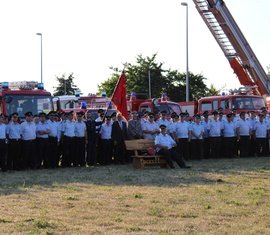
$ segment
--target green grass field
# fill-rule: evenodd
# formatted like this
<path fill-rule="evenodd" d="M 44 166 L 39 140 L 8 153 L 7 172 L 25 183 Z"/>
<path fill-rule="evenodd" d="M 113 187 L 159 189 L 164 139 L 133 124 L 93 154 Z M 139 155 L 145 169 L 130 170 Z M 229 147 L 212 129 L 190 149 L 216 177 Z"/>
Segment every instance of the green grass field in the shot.
<path fill-rule="evenodd" d="M 270 157 L 258 158 L 234 159 L 191 161 L 192 170 L 174 169 L 156 169 L 135 170 L 129 165 L 63 169 L 0 173 L 0 234 L 244 234 L 270 234 Z"/>

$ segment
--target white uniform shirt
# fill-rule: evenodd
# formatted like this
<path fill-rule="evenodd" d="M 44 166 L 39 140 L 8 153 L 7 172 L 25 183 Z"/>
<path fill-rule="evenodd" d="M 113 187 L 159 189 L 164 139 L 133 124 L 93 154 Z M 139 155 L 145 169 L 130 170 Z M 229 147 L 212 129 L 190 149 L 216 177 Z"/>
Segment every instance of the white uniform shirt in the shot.
<path fill-rule="evenodd" d="M 6 125 L 3 123 L 1 123 L 0 126 L 0 139 L 6 139 Z"/>
<path fill-rule="evenodd" d="M 209 120 L 207 121 L 203 120 L 202 122 L 201 120 L 201 124 L 204 128 L 203 138 L 208 138 L 209 137 L 208 126 Z"/>
<path fill-rule="evenodd" d="M 111 139 L 112 127 L 112 122 L 108 123 L 103 123 L 101 127 L 100 133 L 101 137 L 101 139 Z"/>
<path fill-rule="evenodd" d="M 159 131 L 159 127 L 157 123 L 154 120 L 153 122 L 149 122 L 145 123 L 143 127 L 142 128 L 143 131 L 147 130 L 148 131 Z M 143 134 L 144 139 L 154 140 L 156 136 L 156 134 L 144 133 Z"/>
<path fill-rule="evenodd" d="M 71 137 L 75 137 L 75 121 L 65 120 L 62 125 L 63 130 L 62 128 L 62 130 L 64 134 L 64 136 Z"/>
<path fill-rule="evenodd" d="M 40 123 L 36 124 L 37 138 L 42 138 L 47 139 L 49 135 L 47 134 L 39 134 L 38 131 L 47 131 L 49 130 L 49 126 L 47 122 L 41 123 L 43 122 L 38 122 Z"/>
<path fill-rule="evenodd" d="M 201 140 L 203 139 L 204 127 L 201 123 L 197 124 L 198 123 L 193 123 L 189 126 L 191 127 L 189 128 L 191 132 L 195 134 L 195 136 L 194 136 L 192 133 L 191 138 L 194 139 L 198 139 L 195 137 L 196 136 L 200 136 L 198 135 L 202 134 L 199 139 Z"/>
<path fill-rule="evenodd" d="M 159 119 L 155 122 L 159 125 L 158 126 L 162 125 L 162 124 L 166 126 L 167 129 L 167 131 L 169 126 L 172 122 L 166 119 L 161 119 L 163 118 Z"/>
<path fill-rule="evenodd" d="M 21 131 L 22 139 L 25 140 L 35 140 L 36 138 L 36 124 L 32 121 L 33 122 L 29 122 L 25 121 L 26 122 L 21 123 Z"/>
<path fill-rule="evenodd" d="M 78 120 L 75 124 L 75 136 L 78 137 L 85 137 L 86 127 L 86 125 L 84 121 L 79 122 Z"/>
<path fill-rule="evenodd" d="M 222 125 L 223 133 L 224 137 L 235 137 L 236 135 L 236 127 L 234 122 L 233 121 L 229 122 L 228 121 L 224 121 L 224 123 Z"/>
<path fill-rule="evenodd" d="M 239 135 L 242 136 L 249 136 L 250 134 L 251 129 L 252 131 L 252 126 L 250 121 L 245 119 L 246 120 L 240 119 L 236 122 L 236 128 L 239 129 Z"/>
<path fill-rule="evenodd" d="M 267 125 L 265 121 L 261 122 L 259 121 L 255 123 L 254 129 L 256 136 L 256 138 L 266 138 L 267 134 Z"/>
<path fill-rule="evenodd" d="M 140 119 L 142 130 L 147 122 L 148 124 L 149 122 L 147 119 L 143 118 Z"/>
<path fill-rule="evenodd" d="M 6 131 L 9 138 L 10 139 L 21 139 L 21 128 L 20 124 L 16 122 L 17 123 L 13 122 L 10 122 L 7 126 L 7 127 Z"/>
<path fill-rule="evenodd" d="M 48 119 L 48 123 L 47 121 L 49 128 L 50 131 L 49 136 L 52 137 L 58 137 L 58 131 L 60 123 L 58 122 L 53 121 L 49 120 Z"/>
<path fill-rule="evenodd" d="M 185 121 L 181 122 L 183 121 L 180 121 L 176 123 L 175 127 L 175 131 L 177 138 L 188 138 L 189 136 L 190 123 Z"/>
<path fill-rule="evenodd" d="M 176 145 L 175 141 L 174 141 L 170 135 L 166 134 L 164 135 L 160 133 L 161 134 L 158 134 L 155 138 L 155 145 L 159 145 L 157 144 L 163 145 L 167 147 L 169 148 L 167 149 L 170 149 Z M 157 147 L 156 150 L 158 151 L 161 149 Z"/>
<path fill-rule="evenodd" d="M 209 121 L 208 126 L 207 128 L 209 132 L 209 136 L 212 137 L 220 137 L 221 135 L 221 131 L 222 123 L 220 121 L 216 120 L 212 119 L 214 120 Z"/>

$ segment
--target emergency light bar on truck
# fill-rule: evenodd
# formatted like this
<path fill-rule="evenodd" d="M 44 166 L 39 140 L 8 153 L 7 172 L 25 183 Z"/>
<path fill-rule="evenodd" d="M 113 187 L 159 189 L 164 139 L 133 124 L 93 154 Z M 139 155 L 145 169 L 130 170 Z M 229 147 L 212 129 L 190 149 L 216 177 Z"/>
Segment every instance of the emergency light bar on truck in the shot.
<path fill-rule="evenodd" d="M 33 81 L 27 82 L 29 81 L 23 81 L 19 82 L 2 82 L 0 85 L 0 112 L 3 114 L 8 116 L 15 112 L 17 112 L 20 118 L 23 118 L 25 113 L 31 111 L 35 115 L 41 112 L 47 113 L 53 109 L 52 98 L 51 93 L 45 90 L 44 91 L 44 86 L 42 83 L 38 83 Z"/>

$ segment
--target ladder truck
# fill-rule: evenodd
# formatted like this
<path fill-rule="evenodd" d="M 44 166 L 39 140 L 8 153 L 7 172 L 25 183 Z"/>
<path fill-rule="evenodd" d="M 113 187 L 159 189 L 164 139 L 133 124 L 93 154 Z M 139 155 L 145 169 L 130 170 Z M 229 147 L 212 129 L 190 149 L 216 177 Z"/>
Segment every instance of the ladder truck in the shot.
<path fill-rule="evenodd" d="M 199 13 L 222 50 L 225 56 L 228 60 L 232 69 L 237 76 L 241 85 L 251 88 L 254 95 L 260 95 L 264 97 L 267 103 L 269 103 L 266 96 L 270 94 L 270 80 L 250 46 L 227 7 L 223 0 L 193 0 Z"/>

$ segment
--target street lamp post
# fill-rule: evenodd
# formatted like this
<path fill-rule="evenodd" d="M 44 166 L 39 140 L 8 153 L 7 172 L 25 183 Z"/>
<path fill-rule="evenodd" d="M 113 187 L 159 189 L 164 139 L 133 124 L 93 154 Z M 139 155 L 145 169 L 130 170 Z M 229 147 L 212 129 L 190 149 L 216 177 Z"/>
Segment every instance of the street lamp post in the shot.
<path fill-rule="evenodd" d="M 67 94 L 66 89 L 66 79 L 64 77 L 64 95 L 66 95 Z"/>
<path fill-rule="evenodd" d="M 36 35 L 40 36 L 41 40 L 41 83 L 43 83 L 43 62 L 42 47 L 42 33 L 36 33 Z"/>
<path fill-rule="evenodd" d="M 151 72 L 149 67 L 148 71 L 148 75 L 149 87 L 149 99 L 151 99 Z"/>
<path fill-rule="evenodd" d="M 186 7 L 186 102 L 190 101 L 189 100 L 189 89 L 190 91 L 189 86 L 189 65 L 188 60 L 189 62 L 188 53 L 189 55 L 188 50 L 188 4 L 186 2 L 182 2 L 181 5 Z"/>

